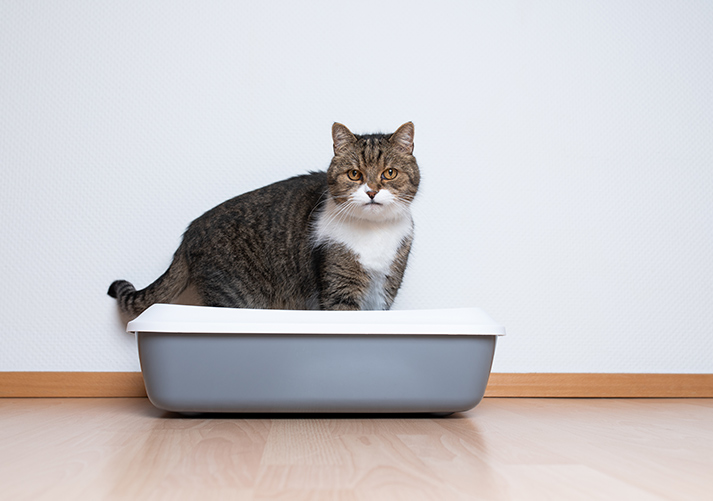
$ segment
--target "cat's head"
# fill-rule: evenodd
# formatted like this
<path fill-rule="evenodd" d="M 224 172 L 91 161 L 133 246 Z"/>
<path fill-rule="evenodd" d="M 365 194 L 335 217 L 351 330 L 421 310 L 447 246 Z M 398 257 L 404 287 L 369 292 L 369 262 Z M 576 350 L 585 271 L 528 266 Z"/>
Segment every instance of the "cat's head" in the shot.
<path fill-rule="evenodd" d="M 344 125 L 335 122 L 332 128 L 334 155 L 328 171 L 328 182 L 330 194 L 340 211 L 346 216 L 375 221 L 390 220 L 408 215 L 410 204 L 416 194 L 420 180 L 419 168 L 413 154 L 414 124 L 408 121 L 392 134 L 355 135 Z"/>

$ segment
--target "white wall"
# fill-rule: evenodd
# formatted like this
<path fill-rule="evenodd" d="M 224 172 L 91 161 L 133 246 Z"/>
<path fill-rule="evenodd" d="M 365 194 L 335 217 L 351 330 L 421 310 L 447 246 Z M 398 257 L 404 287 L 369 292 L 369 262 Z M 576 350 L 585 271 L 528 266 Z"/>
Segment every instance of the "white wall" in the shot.
<path fill-rule="evenodd" d="M 707 1 L 397 2 L 299 2 L 159 1 L 73 2 L 9 1 L 0 3 L 0 204 L 2 219 L 0 246 L 0 370 L 119 371 L 139 369 L 134 339 L 124 332 L 113 301 L 104 293 L 112 280 L 124 277 L 143 287 L 164 271 L 186 225 L 207 209 L 232 196 L 291 175 L 327 167 L 331 154 L 330 124 L 339 120 L 357 132 L 390 131 L 408 119 L 416 123 L 416 152 L 424 180 L 416 207 L 417 239 L 397 308 L 479 305 L 509 329 L 499 345 L 494 370 L 504 372 L 713 372 L 713 3 Z"/>

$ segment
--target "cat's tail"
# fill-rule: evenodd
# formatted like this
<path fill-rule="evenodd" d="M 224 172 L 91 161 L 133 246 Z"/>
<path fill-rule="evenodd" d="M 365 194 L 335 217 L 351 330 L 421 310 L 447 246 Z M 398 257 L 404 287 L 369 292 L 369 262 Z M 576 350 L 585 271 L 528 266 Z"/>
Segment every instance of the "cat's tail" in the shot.
<path fill-rule="evenodd" d="M 118 305 L 122 313 L 133 318 L 137 316 L 154 303 L 166 303 L 170 302 L 180 295 L 187 287 L 189 278 L 188 267 L 183 252 L 180 247 L 174 256 L 172 262 L 167 271 L 154 282 L 144 289 L 137 291 L 130 282 L 123 280 L 118 280 L 112 283 L 107 292 L 109 296 L 117 299 Z"/>

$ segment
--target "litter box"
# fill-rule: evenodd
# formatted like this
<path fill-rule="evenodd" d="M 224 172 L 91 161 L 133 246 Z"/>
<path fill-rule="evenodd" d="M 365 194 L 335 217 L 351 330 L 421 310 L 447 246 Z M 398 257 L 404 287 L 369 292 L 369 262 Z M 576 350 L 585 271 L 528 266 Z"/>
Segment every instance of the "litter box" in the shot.
<path fill-rule="evenodd" d="M 427 310 L 355 311 L 302 311 L 219 308 L 156 303 L 127 325 L 127 330 L 136 334 L 146 392 L 153 405 L 164 410 L 190 414 L 198 413 L 428 413 L 445 415 L 474 408 L 483 397 L 491 369 L 497 338 L 506 331 L 479 308 Z"/>

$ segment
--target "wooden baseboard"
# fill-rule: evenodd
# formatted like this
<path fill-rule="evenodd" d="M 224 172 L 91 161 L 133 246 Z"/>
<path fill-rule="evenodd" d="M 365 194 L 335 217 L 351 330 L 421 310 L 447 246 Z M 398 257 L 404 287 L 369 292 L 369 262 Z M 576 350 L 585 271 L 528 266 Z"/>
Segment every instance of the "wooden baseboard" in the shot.
<path fill-rule="evenodd" d="M 485 397 L 517 397 L 582 398 L 713 398 L 713 374 L 612 374 L 548 373 L 493 373 L 490 378 Z M 141 372 L 0 372 L 0 397 L 146 397 Z"/>
<path fill-rule="evenodd" d="M 141 372 L 0 372 L 0 397 L 147 397 Z"/>
<path fill-rule="evenodd" d="M 611 398 L 713 398 L 713 374 L 648 374 L 582 373 L 494 373 L 490 377 L 485 396 L 490 397 Z"/>

